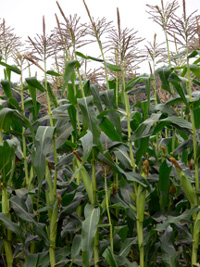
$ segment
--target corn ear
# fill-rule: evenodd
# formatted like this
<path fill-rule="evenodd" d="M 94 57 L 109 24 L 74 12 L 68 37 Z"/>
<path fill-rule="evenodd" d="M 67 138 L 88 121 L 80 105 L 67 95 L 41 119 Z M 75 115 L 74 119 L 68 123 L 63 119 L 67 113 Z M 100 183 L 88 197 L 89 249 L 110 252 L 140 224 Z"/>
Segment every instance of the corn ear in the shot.
<path fill-rule="evenodd" d="M 181 182 L 181 184 L 186 195 L 192 207 L 197 205 L 197 196 L 195 191 L 188 178 L 189 177 L 186 177 L 184 173 L 182 172 L 184 171 L 177 171 L 178 173 L 179 178 Z"/>

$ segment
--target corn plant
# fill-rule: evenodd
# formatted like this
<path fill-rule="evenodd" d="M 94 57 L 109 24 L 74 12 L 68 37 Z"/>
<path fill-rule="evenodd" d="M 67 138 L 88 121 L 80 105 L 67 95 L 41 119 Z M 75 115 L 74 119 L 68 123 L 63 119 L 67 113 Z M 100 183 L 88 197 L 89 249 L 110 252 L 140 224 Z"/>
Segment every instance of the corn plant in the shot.
<path fill-rule="evenodd" d="M 199 81 L 200 77 L 199 26 L 199 17 L 194 13 L 187 18 L 185 1 L 183 1 L 183 17 L 179 18 L 175 13 L 179 6 L 176 0 L 166 4 L 161 0 L 161 7 L 148 5 L 151 18 L 163 28 L 166 39 L 166 50 L 157 44 L 155 34 L 153 45 L 149 41 L 144 50 L 139 50 L 138 45 L 142 46 L 144 39 L 136 37 L 137 30 L 121 29 L 119 10 L 117 8 L 117 30 L 113 29 L 111 22 L 106 22 L 105 18 L 96 20 L 91 16 L 87 2 L 82 1 L 89 18 L 89 23 L 81 23 L 78 15 L 68 17 L 57 1 L 57 6 L 62 18 L 55 16 L 56 25 L 50 36 L 46 33 L 45 17 L 43 17 L 43 33 L 35 38 L 29 37 L 27 50 L 17 46 L 19 39 L 5 27 L 5 20 L 0 25 L 0 40 L 4 37 L 11 41 L 6 59 L 4 43 L 0 42 L 2 55 L 0 62 L 5 74 L 0 83 L 0 224 L 1 231 L 0 248 L 0 266 L 7 266 L 142 266 L 196 266 L 200 265 L 199 250 L 199 127 Z M 90 44 L 90 36 L 95 37 L 101 56 L 85 54 L 78 49 Z M 139 63 L 146 59 L 147 52 L 151 59 L 149 76 L 137 74 Z M 99 72 L 88 73 L 86 64 L 90 61 L 94 61 L 99 64 Z M 31 75 L 32 63 L 43 73 L 43 80 Z M 12 83 L 12 72 L 19 74 L 20 82 L 16 84 Z M 176 51 L 170 51 L 169 41 L 175 42 Z M 163 91 L 169 93 L 170 97 L 166 102 L 162 95 Z M 29 67 L 29 77 L 25 77 L 25 67 Z M 8 64 L 7 57 L 11 58 L 16 65 Z M 160 60 L 164 65 L 157 69 Z M 104 43 L 104 33 L 109 41 Z M 51 66 L 49 58 L 55 59 Z M 101 75 L 100 80 L 95 79 Z"/>

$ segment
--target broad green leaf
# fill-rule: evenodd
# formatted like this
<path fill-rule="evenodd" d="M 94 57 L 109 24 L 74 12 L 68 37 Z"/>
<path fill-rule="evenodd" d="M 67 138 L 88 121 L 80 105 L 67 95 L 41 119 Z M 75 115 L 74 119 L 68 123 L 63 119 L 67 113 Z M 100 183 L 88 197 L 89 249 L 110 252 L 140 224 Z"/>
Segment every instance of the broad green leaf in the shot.
<path fill-rule="evenodd" d="M 15 223 L 13 222 L 7 217 L 6 216 L 4 213 L 0 213 L 0 220 L 8 230 L 12 231 L 14 233 L 19 236 L 23 234 L 22 233 L 19 223 Z"/>
<path fill-rule="evenodd" d="M 37 267 L 38 266 L 38 262 L 39 254 L 28 254 L 25 258 L 25 262 L 23 266 L 24 267 L 31 267 L 29 266 L 33 267 Z"/>
<path fill-rule="evenodd" d="M 93 103 L 93 98 L 92 96 L 88 96 L 88 97 L 79 98 L 78 101 L 79 105 L 83 115 L 84 119 L 87 123 L 88 129 L 92 132 L 93 136 L 93 138 L 94 144 L 99 145 L 99 139 L 100 133 L 97 124 L 97 119 L 96 114 Z"/>
<path fill-rule="evenodd" d="M 170 86 L 168 79 L 173 70 L 173 68 L 169 67 L 165 67 L 167 68 L 160 68 L 157 70 L 157 74 L 158 73 L 162 83 L 162 85 L 161 85 L 163 89 L 167 90 L 170 94 L 171 93 Z"/>
<path fill-rule="evenodd" d="M 161 237 L 160 239 L 161 243 L 162 259 L 164 266 L 171 267 L 177 266 L 176 265 L 176 260 L 177 254 L 173 244 L 173 232 L 174 232 L 172 227 L 170 226 L 168 226 L 168 227 L 164 233 Z"/>
<path fill-rule="evenodd" d="M 70 181 L 71 182 L 76 175 L 79 174 L 81 179 L 82 179 L 84 185 L 89 199 L 92 204 L 94 202 L 93 189 L 91 178 L 87 171 L 83 165 L 84 164 L 80 162 L 78 158 L 76 161 L 76 163 L 78 168 L 74 174 L 73 175 Z"/>
<path fill-rule="evenodd" d="M 34 168 L 35 171 L 38 178 L 39 187 L 40 186 L 41 186 L 45 173 L 46 160 L 46 156 L 49 148 L 53 141 L 52 140 L 55 128 L 54 127 L 46 126 L 40 126 L 37 131 L 35 138 L 36 142 L 36 148 L 34 160 L 33 164 Z"/>
<path fill-rule="evenodd" d="M 0 60 L 0 65 L 1 65 L 7 68 L 7 69 L 12 71 L 18 74 L 21 74 L 21 72 L 17 67 L 13 65 L 14 66 L 10 65 L 9 65 L 1 61 Z"/>
<path fill-rule="evenodd" d="M 83 151 L 82 164 L 84 164 L 87 160 L 92 150 L 93 142 L 93 136 L 91 132 L 92 131 L 88 131 L 81 139 L 80 137 L 80 141 L 82 142 Z"/>
<path fill-rule="evenodd" d="M 78 112 L 74 105 L 72 105 L 68 108 L 68 112 L 72 126 L 74 130 L 76 137 L 78 136 L 77 125 L 77 112 Z"/>
<path fill-rule="evenodd" d="M 7 97 L 8 98 L 12 97 L 12 93 L 10 85 L 10 82 L 7 80 L 1 80 L 1 84 L 4 91 Z"/>
<path fill-rule="evenodd" d="M 192 52 L 188 57 L 189 58 L 195 57 L 195 56 L 199 55 L 200 57 L 200 50 L 196 50 Z"/>
<path fill-rule="evenodd" d="M 141 160 L 142 156 L 146 156 L 146 152 L 149 145 L 149 137 L 145 137 L 147 138 L 143 138 L 137 141 L 139 141 L 139 146 L 138 151 L 137 149 L 135 156 L 136 154 L 136 164 L 139 164 L 140 160 Z"/>
<path fill-rule="evenodd" d="M 114 227 L 114 231 L 113 236 L 115 236 L 116 234 L 120 234 L 119 235 L 121 238 L 123 242 L 127 237 L 128 225 L 122 225 L 120 226 L 116 226 Z"/>
<path fill-rule="evenodd" d="M 188 149 L 188 148 L 192 148 L 193 143 L 192 139 L 188 139 L 180 143 L 180 145 L 174 150 L 173 155 L 176 155 L 184 153 L 182 152 L 184 151 Z"/>
<path fill-rule="evenodd" d="M 186 55 L 186 50 L 183 51 L 171 57 L 171 60 L 175 60 L 183 57 Z"/>
<path fill-rule="evenodd" d="M 90 59 L 94 61 L 103 62 L 103 61 L 104 60 L 93 57 L 89 56 L 85 56 L 85 55 L 77 51 L 76 52 L 75 51 L 76 55 L 81 57 L 85 59 Z"/>
<path fill-rule="evenodd" d="M 173 123 L 175 125 L 179 126 L 181 128 L 185 128 L 191 130 L 192 130 L 192 124 L 186 120 L 180 117 L 175 116 L 171 116 L 167 118 L 162 120 L 161 121 Z"/>
<path fill-rule="evenodd" d="M 21 112 L 21 108 L 18 103 L 18 102 L 15 98 L 11 97 L 8 99 L 8 106 L 9 108 L 19 110 L 17 111 Z M 24 102 L 25 104 L 25 101 Z"/>
<path fill-rule="evenodd" d="M 52 76 L 56 76 L 59 77 L 57 76 L 62 76 L 62 75 L 52 70 L 48 70 L 47 72 L 46 70 L 46 74 L 48 74 Z"/>
<path fill-rule="evenodd" d="M 191 215 L 199 211 L 199 207 L 196 206 L 190 209 L 191 210 L 186 210 L 178 216 L 167 216 L 164 221 L 163 223 L 157 224 L 155 230 L 161 232 L 166 230 L 170 224 L 180 224 L 182 221 L 191 220 Z M 160 221 L 163 221 L 163 217 L 162 220 Z"/>
<path fill-rule="evenodd" d="M 105 105 L 106 109 L 109 109 L 108 117 L 115 127 L 117 132 L 121 137 L 121 125 L 120 116 L 117 111 L 117 107 L 115 97 L 115 93 L 113 89 L 109 89 L 111 90 L 107 90 L 100 92 L 100 97 L 102 101 Z"/>
<path fill-rule="evenodd" d="M 185 83 L 187 82 L 182 80 L 184 79 L 181 77 L 177 77 L 179 76 L 175 73 L 172 73 L 169 79 L 169 80 L 176 90 L 185 104 L 187 106 L 188 106 L 188 102 L 185 96 L 186 90 L 184 91 L 183 85 L 183 81 Z M 182 81 L 182 86 L 181 84 Z"/>
<path fill-rule="evenodd" d="M 118 66 L 105 62 L 105 66 L 112 71 L 121 71 L 121 67 L 119 66 Z"/>
<path fill-rule="evenodd" d="M 32 86 L 32 87 L 36 88 L 41 91 L 43 92 L 46 91 L 46 90 L 42 84 L 35 78 L 37 77 L 29 77 L 25 79 L 28 85 Z"/>
<path fill-rule="evenodd" d="M 62 92 L 62 96 L 64 92 L 66 87 L 72 76 L 74 72 L 75 67 L 79 64 L 77 60 L 69 60 L 71 61 L 67 61 L 65 65 L 64 80 L 64 81 Z"/>
<path fill-rule="evenodd" d="M 81 245 L 82 251 L 86 253 L 89 261 L 91 260 L 93 253 L 94 238 L 96 233 L 100 215 L 100 210 L 99 208 L 95 208 L 92 206 L 88 204 L 85 207 L 84 214 L 85 212 L 85 219 L 82 224 L 82 232 Z"/>
<path fill-rule="evenodd" d="M 129 255 L 131 246 L 137 244 L 138 241 L 137 238 L 127 238 L 123 243 L 120 250 L 119 255 L 120 256 L 127 257 Z"/>
<path fill-rule="evenodd" d="M 192 72 L 193 72 L 196 77 L 200 78 L 200 66 L 199 66 L 195 64 L 191 64 L 189 67 Z"/>
<path fill-rule="evenodd" d="M 73 240 L 71 250 L 71 258 L 73 259 L 80 253 L 81 247 L 81 235 L 76 235 Z"/>
<path fill-rule="evenodd" d="M 30 85 L 28 85 L 29 91 L 30 94 L 33 102 L 34 108 L 34 115 L 35 119 L 36 119 L 38 111 L 37 110 L 37 103 L 36 92 L 36 88 Z"/>
<path fill-rule="evenodd" d="M 117 146 L 116 148 L 115 146 L 113 150 L 112 150 L 121 163 L 123 164 L 125 168 L 130 169 L 128 170 L 132 169 L 131 166 L 131 160 L 129 154 L 128 156 L 127 148 L 123 146 Z"/>
<path fill-rule="evenodd" d="M 104 117 L 99 125 L 99 126 L 104 133 L 113 141 L 119 141 L 120 143 L 121 139 L 119 135 L 115 129 L 114 125 L 113 124 L 110 120 L 105 117 Z"/>
<path fill-rule="evenodd" d="M 168 166 L 165 159 L 159 169 L 159 182 L 160 200 L 160 206 L 162 210 L 164 210 L 167 204 L 169 191 L 170 181 L 170 174 L 172 167 L 173 166 L 168 167 Z"/>
<path fill-rule="evenodd" d="M 131 140 L 134 140 L 145 137 L 149 134 L 151 130 L 153 125 L 157 122 L 158 122 L 159 118 L 160 118 L 161 114 L 157 113 L 159 114 L 152 114 L 151 117 L 142 122 L 136 130 L 131 137 Z"/>
<path fill-rule="evenodd" d="M 50 98 L 50 99 L 56 108 L 57 107 L 58 107 L 57 99 L 56 98 L 53 91 L 52 90 L 51 86 L 48 82 L 47 84 L 47 88 L 48 94 Z"/>
<path fill-rule="evenodd" d="M 118 265 L 115 258 L 115 255 L 114 255 L 112 250 L 111 247 L 108 247 L 104 252 L 102 255 L 106 260 L 109 264 L 110 266 L 114 267 L 118 267 Z"/>
<path fill-rule="evenodd" d="M 136 77 L 128 82 L 125 87 L 125 91 L 130 92 L 130 90 L 134 87 L 139 83 L 145 82 L 147 79 L 147 81 L 151 78 L 143 76 L 138 76 L 140 77 Z"/>
<path fill-rule="evenodd" d="M 93 96 L 95 105 L 97 106 L 99 112 L 102 112 L 103 110 L 103 108 L 101 103 L 100 92 L 99 94 L 100 89 L 99 89 L 97 84 L 92 84 L 90 87 L 91 92 Z"/>
<path fill-rule="evenodd" d="M 155 110 L 158 111 L 162 111 L 160 112 L 168 114 L 168 116 L 172 116 L 176 115 L 176 112 L 171 108 L 167 105 L 165 104 L 158 104 L 156 105 L 155 106 Z"/>
<path fill-rule="evenodd" d="M 45 233 L 41 227 L 41 225 L 34 219 L 35 215 L 27 211 L 27 207 L 24 200 L 23 199 L 16 196 L 15 196 L 10 199 L 10 200 L 12 207 L 17 215 L 18 215 L 18 217 L 26 221 L 27 222 L 31 222 L 34 227 L 35 232 L 39 235 L 38 236 L 42 238 L 42 239 L 48 247 L 49 242 Z"/>
<path fill-rule="evenodd" d="M 1 180 L 1 184 L 2 182 L 5 187 L 9 179 L 12 174 L 13 168 L 13 161 L 15 158 L 15 151 L 17 147 L 17 144 L 11 144 L 10 146 L 9 141 L 11 140 L 6 141 L 6 140 L 2 143 L 0 143 L 0 166 Z"/>

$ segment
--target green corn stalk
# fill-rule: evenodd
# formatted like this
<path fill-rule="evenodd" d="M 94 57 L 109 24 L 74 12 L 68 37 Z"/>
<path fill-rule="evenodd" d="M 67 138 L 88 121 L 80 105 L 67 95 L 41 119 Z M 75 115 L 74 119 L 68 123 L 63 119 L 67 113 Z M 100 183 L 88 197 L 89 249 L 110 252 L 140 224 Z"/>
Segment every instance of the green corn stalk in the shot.
<path fill-rule="evenodd" d="M 188 178 L 184 173 L 179 165 L 174 158 L 170 158 L 170 160 L 174 165 L 178 174 L 181 184 L 186 195 L 191 205 L 191 207 L 194 207 L 198 205 L 198 197 L 195 189 L 191 184 Z M 193 224 L 192 235 L 193 239 L 192 248 L 192 258 L 191 256 L 192 263 L 191 261 L 192 266 L 195 264 L 197 264 L 198 252 L 199 244 L 200 224 L 200 212 L 196 213 L 194 213 L 192 217 L 193 217 Z"/>
<path fill-rule="evenodd" d="M 50 265 L 53 266 L 55 265 L 55 251 L 56 237 L 58 214 L 57 192 L 57 157 L 56 142 L 56 138 L 54 134 L 53 139 L 53 144 L 54 164 L 54 176 L 53 187 L 53 191 L 49 192 L 51 200 L 52 199 L 53 199 L 52 203 L 54 208 L 52 214 L 49 214 L 49 223 L 50 227 L 49 231 L 50 245 L 49 249 L 50 261 Z M 45 20 L 43 16 L 43 39 L 44 59 L 43 57 L 44 65 L 44 78 L 46 93 L 48 111 L 50 122 L 51 127 L 54 127 L 54 122 L 52 116 L 51 106 L 50 103 L 50 99 L 47 88 L 47 76 L 46 72 L 47 68 L 46 44 L 45 25 Z"/>
<path fill-rule="evenodd" d="M 6 259 L 7 265 L 8 267 L 12 267 L 13 265 L 13 260 L 11 244 L 12 237 L 11 236 L 11 231 L 8 230 L 4 230 L 4 236 L 5 236 L 3 241 L 5 253 L 6 255 Z M 3 213 L 10 219 L 9 211 L 10 211 L 8 195 L 6 187 L 2 184 L 1 186 L 2 190 L 2 213 Z"/>
<path fill-rule="evenodd" d="M 109 199 L 110 199 L 107 183 L 107 173 L 106 166 L 102 168 L 104 168 L 104 178 L 105 194 L 105 201 L 108 218 L 108 221 L 110 229 L 110 243 L 112 251 L 114 251 L 113 238 L 113 229 L 111 217 L 109 207 Z"/>
<path fill-rule="evenodd" d="M 143 243 L 143 223 L 144 219 L 145 205 L 146 191 L 143 186 L 139 185 L 138 185 L 137 189 L 136 202 L 137 220 L 137 228 L 138 244 L 140 255 L 140 267 L 144 267 L 144 247 L 142 243 Z M 149 169 L 149 164 L 147 160 L 145 160 L 142 165 L 142 172 L 141 174 L 146 180 L 148 175 Z"/>
<path fill-rule="evenodd" d="M 2 176 L 3 180 L 1 184 L 2 194 L 2 213 L 4 213 L 8 219 L 11 219 L 10 212 L 10 207 L 8 194 L 7 189 L 6 175 L 4 169 L 2 171 Z M 7 264 L 8 267 L 12 267 L 13 265 L 13 257 L 11 245 L 12 238 L 11 233 L 11 231 L 5 229 L 4 232 L 4 238 L 3 243 L 6 256 L 6 260 Z M 10 171 L 10 175 L 8 181 L 11 181 L 14 173 L 15 165 L 15 153 L 13 156 L 12 162 L 12 166 Z"/>
<path fill-rule="evenodd" d="M 27 188 L 29 187 L 29 177 L 28 168 L 27 159 L 26 142 L 25 137 L 24 132 L 25 134 L 25 129 L 23 126 L 22 131 L 22 142 L 23 156 L 24 164 L 25 176 L 25 180 Z M 20 56 L 21 73 L 20 77 L 21 91 L 21 107 L 23 116 L 25 116 L 24 98 L 24 94 L 23 81 L 23 56 Z"/>

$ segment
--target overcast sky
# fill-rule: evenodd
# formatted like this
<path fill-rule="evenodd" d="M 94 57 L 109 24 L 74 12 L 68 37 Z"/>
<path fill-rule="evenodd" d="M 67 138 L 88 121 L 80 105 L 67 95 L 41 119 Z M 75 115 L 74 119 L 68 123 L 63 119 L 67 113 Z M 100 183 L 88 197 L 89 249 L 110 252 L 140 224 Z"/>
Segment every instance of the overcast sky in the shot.
<path fill-rule="evenodd" d="M 45 16 L 47 32 L 48 33 L 56 26 L 55 15 L 56 12 L 60 19 L 62 18 L 55 0 L 0 0 L 0 19 L 5 18 L 7 26 L 10 26 L 15 29 L 15 34 L 27 40 L 27 36 L 34 37 L 38 33 L 42 33 L 42 16 Z M 160 5 L 161 0 L 85 0 L 93 17 L 98 18 L 106 17 L 108 21 L 113 21 L 115 26 L 117 24 L 116 9 L 118 7 L 120 11 L 121 22 L 122 28 L 128 27 L 129 29 L 133 28 L 138 31 L 138 37 L 142 37 L 149 41 L 153 41 L 154 33 L 157 33 L 160 43 L 164 38 L 163 33 L 160 29 L 160 27 L 151 20 L 148 19 L 149 16 L 146 12 L 147 9 L 146 4 L 156 5 Z M 58 1 L 66 16 L 77 14 L 81 17 L 81 22 L 89 22 L 88 17 L 82 0 L 58 0 Z M 188 14 L 197 9 L 199 15 L 200 4 L 200 0 L 186 0 L 187 15 Z M 180 4 L 180 14 L 182 14 L 182 0 L 177 0 Z M 168 1 L 164 0 L 165 5 Z"/>

